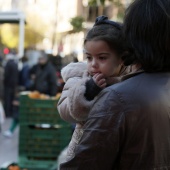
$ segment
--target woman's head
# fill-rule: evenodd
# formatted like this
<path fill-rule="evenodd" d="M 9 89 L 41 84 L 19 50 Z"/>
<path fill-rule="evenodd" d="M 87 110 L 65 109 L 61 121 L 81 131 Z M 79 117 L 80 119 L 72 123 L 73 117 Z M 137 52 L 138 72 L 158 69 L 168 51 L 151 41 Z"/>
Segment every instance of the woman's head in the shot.
<path fill-rule="evenodd" d="M 101 16 L 96 19 L 96 22 L 92 29 L 88 32 L 84 41 L 84 52 L 86 56 L 88 64 L 88 70 L 89 72 L 92 76 L 97 73 L 102 73 L 106 76 L 104 77 L 114 76 L 118 76 L 122 68 L 122 63 L 121 56 L 124 51 L 124 45 L 122 37 L 122 25 L 118 23 L 108 20 L 108 18 L 104 16 Z"/>
<path fill-rule="evenodd" d="M 124 23 L 124 35 L 126 39 L 129 44 L 129 48 L 133 55 L 124 58 L 126 66 L 136 62 L 141 64 L 144 70 L 152 72 L 161 71 L 170 71 L 170 0 L 135 0 L 129 7 L 126 12 Z"/>

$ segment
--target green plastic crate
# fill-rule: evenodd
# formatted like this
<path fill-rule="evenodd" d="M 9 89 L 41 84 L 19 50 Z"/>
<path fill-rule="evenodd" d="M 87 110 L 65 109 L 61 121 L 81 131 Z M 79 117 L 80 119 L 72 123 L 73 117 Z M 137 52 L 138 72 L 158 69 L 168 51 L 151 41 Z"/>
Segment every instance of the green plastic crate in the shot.
<path fill-rule="evenodd" d="M 20 118 L 19 116 L 20 123 L 21 125 L 36 124 L 54 124 L 52 125 L 59 124 L 65 124 L 65 120 L 64 122 L 60 117 L 59 114 L 56 109 L 53 113 L 51 113 L 47 111 L 44 110 L 40 111 L 37 112 L 37 111 L 30 113 L 26 111 L 20 111 Z"/>
<path fill-rule="evenodd" d="M 29 106 L 35 107 L 42 108 L 46 107 L 45 108 L 49 107 L 50 108 L 52 107 L 56 107 L 56 105 L 58 101 L 57 99 L 32 99 L 27 96 L 29 95 L 20 95 L 20 101 L 23 105 L 25 107 L 31 107 Z"/>
<path fill-rule="evenodd" d="M 56 161 L 50 161 L 34 160 L 28 160 L 27 158 L 23 157 L 21 158 L 20 156 L 19 163 L 20 167 L 25 167 L 25 169 L 30 170 L 54 170 L 53 168 L 56 163 Z"/>
<path fill-rule="evenodd" d="M 25 156 L 27 159 L 40 160 L 38 159 L 45 160 L 56 160 L 56 159 L 60 153 L 69 143 L 71 139 L 72 132 L 71 127 L 71 125 L 67 124 L 67 126 L 57 126 L 58 128 L 54 126 L 47 128 L 43 128 L 36 126 L 20 126 L 19 146 L 19 156 L 21 157 Z"/>
<path fill-rule="evenodd" d="M 61 119 L 57 109 L 57 106 L 58 100 L 46 99 L 48 100 L 35 99 L 31 99 L 26 95 L 20 95 L 20 105 L 19 109 L 20 115 L 20 123 L 21 125 L 36 124 L 66 124 L 64 123 L 66 122 Z"/>
<path fill-rule="evenodd" d="M 25 158 L 20 158 L 20 164 L 18 163 L 14 163 L 17 164 L 20 168 L 20 170 L 56 170 L 58 166 L 57 167 L 57 162 L 55 161 L 32 161 L 28 160 Z M 8 166 L 11 164 L 7 165 L 2 167 L 0 167 L 0 170 L 9 170 Z"/>
<path fill-rule="evenodd" d="M 28 169 L 29 170 L 50 170 L 50 167 L 58 166 L 55 164 L 60 153 L 69 143 L 71 139 L 72 133 L 72 128 L 70 124 L 62 120 L 57 110 L 57 106 L 58 100 L 49 100 L 31 99 L 26 95 L 20 95 L 20 124 L 19 147 L 19 165 Z"/>
<path fill-rule="evenodd" d="M 24 157 L 21 158 L 20 156 L 19 161 L 19 165 L 22 167 L 24 167 L 28 169 L 29 170 L 47 170 L 52 169 L 50 168 L 54 165 L 55 161 L 46 161 L 42 160 L 44 161 L 40 160 L 30 160 Z"/>

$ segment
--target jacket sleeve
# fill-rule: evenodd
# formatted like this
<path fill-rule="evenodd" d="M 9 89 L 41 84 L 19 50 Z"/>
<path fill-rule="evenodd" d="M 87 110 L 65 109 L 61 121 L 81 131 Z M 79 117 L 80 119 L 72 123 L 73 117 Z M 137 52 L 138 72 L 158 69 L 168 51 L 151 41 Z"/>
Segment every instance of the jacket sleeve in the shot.
<path fill-rule="evenodd" d="M 97 85 L 92 78 L 90 80 L 86 82 L 86 87 L 85 94 L 84 95 L 86 99 L 90 101 L 94 99 L 102 90 L 103 89 L 98 86 Z"/>
<path fill-rule="evenodd" d="M 66 121 L 72 123 L 77 123 L 77 122 L 70 114 L 70 108 L 69 110 L 70 102 L 68 96 L 69 91 L 70 93 L 70 87 L 74 85 L 77 81 L 77 79 L 72 78 L 70 79 L 65 83 L 60 99 L 58 103 L 58 107 L 57 105 L 58 111 L 59 113 L 61 118 Z"/>
<path fill-rule="evenodd" d="M 92 106 L 93 102 L 94 101 L 90 101 L 86 100 L 85 96 L 84 96 L 86 88 L 86 83 L 89 79 L 88 77 L 80 78 L 75 77 L 73 78 L 68 79 L 65 85 L 60 99 L 58 103 L 58 110 L 61 117 L 63 119 L 66 121 L 73 123 L 79 123 L 86 120 Z"/>
<path fill-rule="evenodd" d="M 75 155 L 72 159 L 65 163 L 61 164 L 60 169 L 63 170 L 87 170 L 87 166 L 89 170 L 107 170 L 116 169 L 116 165 L 118 160 L 118 156 L 120 151 L 120 147 L 124 132 L 124 114 L 122 104 L 117 95 L 113 92 L 109 92 L 103 91 L 100 95 L 100 100 L 96 101 L 94 106 L 86 122 L 83 127 L 82 134 L 78 138 L 78 144 L 75 149 Z"/>

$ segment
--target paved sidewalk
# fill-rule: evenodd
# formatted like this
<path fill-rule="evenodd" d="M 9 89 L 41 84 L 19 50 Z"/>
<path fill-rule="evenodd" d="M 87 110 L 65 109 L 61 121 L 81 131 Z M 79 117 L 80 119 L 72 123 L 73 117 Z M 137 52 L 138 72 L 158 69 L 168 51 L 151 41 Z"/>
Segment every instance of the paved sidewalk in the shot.
<path fill-rule="evenodd" d="M 13 137 L 9 138 L 7 138 L 3 136 L 3 132 L 9 128 L 11 121 L 11 119 L 6 119 L 6 120 L 2 126 L 2 131 L 0 133 L 0 168 L 2 164 L 9 162 L 17 162 L 18 156 L 18 140 L 19 128 L 16 129 L 14 133 Z"/>

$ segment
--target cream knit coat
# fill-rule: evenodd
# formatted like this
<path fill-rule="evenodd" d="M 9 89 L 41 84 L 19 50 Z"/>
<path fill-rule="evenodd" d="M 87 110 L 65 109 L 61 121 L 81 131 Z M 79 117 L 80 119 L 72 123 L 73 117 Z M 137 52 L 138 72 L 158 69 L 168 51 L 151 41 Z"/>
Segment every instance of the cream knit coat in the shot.
<path fill-rule="evenodd" d="M 87 64 L 82 62 L 77 62 L 79 63 L 71 63 L 62 69 L 61 74 L 65 84 L 61 97 L 58 103 L 58 110 L 60 115 L 62 119 L 68 122 L 75 123 L 81 122 L 86 120 L 89 112 L 92 106 L 93 102 L 94 101 L 87 101 L 85 97 L 84 96 L 86 88 L 86 82 L 90 79 L 87 72 Z"/>
<path fill-rule="evenodd" d="M 65 84 L 62 94 L 58 103 L 58 110 L 61 117 L 64 120 L 71 123 L 76 123 L 76 127 L 73 134 L 72 138 L 68 147 L 66 160 L 70 160 L 74 155 L 76 147 L 78 144 L 83 134 L 83 128 L 82 130 L 83 123 L 87 118 L 91 108 L 92 108 L 94 101 L 94 100 L 90 101 L 86 100 L 84 96 L 86 88 L 86 82 L 91 79 L 88 75 L 87 70 L 87 64 L 82 62 L 77 62 L 79 63 L 71 63 L 62 69 L 61 74 Z"/>

